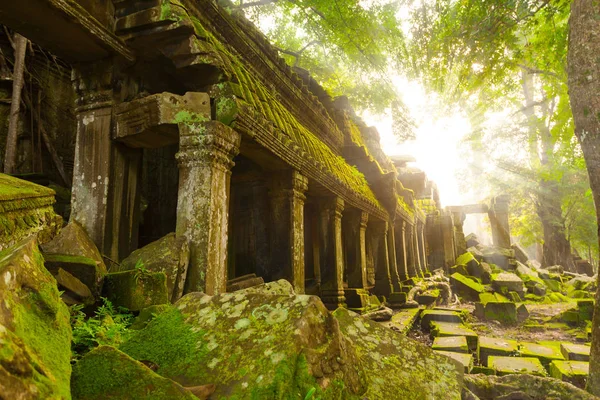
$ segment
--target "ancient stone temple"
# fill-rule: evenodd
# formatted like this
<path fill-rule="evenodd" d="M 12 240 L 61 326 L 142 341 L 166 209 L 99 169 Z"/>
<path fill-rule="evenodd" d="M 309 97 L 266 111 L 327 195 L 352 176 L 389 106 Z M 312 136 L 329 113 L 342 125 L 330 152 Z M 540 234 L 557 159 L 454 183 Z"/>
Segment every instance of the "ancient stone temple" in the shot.
<path fill-rule="evenodd" d="M 394 164 L 381 150 L 378 133 L 358 118 L 345 98 L 332 99 L 305 71 L 288 67 L 263 35 L 243 17 L 210 0 L 96 1 L 26 0 L 27 6 L 10 2 L 0 4 L 0 21 L 71 65 L 77 123 L 70 219 L 82 225 L 101 253 L 119 262 L 135 250 L 172 232 L 189 242 L 190 261 L 183 292 L 202 291 L 211 295 L 227 291 L 227 285 L 253 276 L 270 282 L 282 278 L 291 282 L 297 293 L 318 294 L 331 310 L 341 305 L 358 310 L 369 306 L 369 290 L 397 304 L 403 303 L 402 282 L 412 276 L 423 276 L 443 263 L 432 264 L 428 216 L 439 219 L 437 190 L 422 172 L 408 171 L 402 162 Z"/>

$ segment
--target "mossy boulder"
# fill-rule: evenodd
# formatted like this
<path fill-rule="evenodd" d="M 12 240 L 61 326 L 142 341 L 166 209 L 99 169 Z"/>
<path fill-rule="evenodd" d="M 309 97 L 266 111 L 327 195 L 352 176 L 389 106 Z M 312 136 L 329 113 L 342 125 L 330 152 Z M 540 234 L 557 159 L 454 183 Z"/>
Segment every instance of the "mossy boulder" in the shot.
<path fill-rule="evenodd" d="M 161 400 L 169 399 L 176 400 L 199 400 L 191 392 L 175 382 L 159 375 L 154 372 L 144 364 L 133 359 L 124 353 L 110 346 L 101 346 L 88 353 L 75 364 L 71 383 L 72 395 L 74 400 L 134 399 Z"/>
<path fill-rule="evenodd" d="M 487 376 L 482 374 L 465 376 L 465 387 L 469 390 L 481 400 L 493 400 L 501 398 L 510 399 L 531 399 L 535 400 L 556 399 L 583 400 L 598 400 L 596 397 L 566 382 L 561 382 L 560 380 L 525 374 L 500 376 Z"/>
<path fill-rule="evenodd" d="M 168 297 L 171 302 L 177 301 L 183 294 L 184 286 L 190 257 L 188 241 L 185 237 L 176 237 L 175 233 L 171 233 L 135 251 L 122 261 L 120 265 L 113 267 L 112 272 L 131 270 L 138 268 L 143 268 L 150 272 L 161 272 L 165 273 L 167 280 L 167 285 Z"/>
<path fill-rule="evenodd" d="M 0 253 L 0 290 L 2 301 L 0 301 L 0 397 L 7 399 L 70 399 L 69 383 L 71 372 L 71 332 L 68 307 L 61 301 L 55 278 L 44 268 L 43 259 L 34 238 L 29 238 Z"/>
<path fill-rule="evenodd" d="M 105 276 L 105 282 L 103 288 L 104 296 L 108 298 L 114 305 L 124 307 L 132 311 L 139 311 L 147 307 L 155 305 L 164 304 L 169 302 L 167 291 L 167 276 L 162 272 L 147 272 L 139 269 L 127 271 L 110 273 Z"/>
<path fill-rule="evenodd" d="M 459 399 L 462 383 L 462 372 L 463 366 L 445 356 L 436 354 L 432 349 L 395 332 L 385 328 L 374 322 L 363 319 L 356 314 L 348 310 L 339 308 L 333 313 L 340 325 L 341 331 L 350 341 L 350 345 L 356 352 L 361 370 L 361 374 L 366 381 L 367 391 L 361 394 L 361 398 L 380 399 L 422 399 L 437 398 L 443 393 L 445 399 Z"/>

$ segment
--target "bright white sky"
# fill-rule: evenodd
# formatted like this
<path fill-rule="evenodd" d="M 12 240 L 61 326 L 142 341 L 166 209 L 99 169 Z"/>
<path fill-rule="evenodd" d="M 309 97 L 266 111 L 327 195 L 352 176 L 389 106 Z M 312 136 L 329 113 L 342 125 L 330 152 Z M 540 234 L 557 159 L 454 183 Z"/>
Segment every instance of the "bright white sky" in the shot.
<path fill-rule="evenodd" d="M 366 114 L 361 115 L 367 124 L 377 127 L 381 137 L 381 144 L 384 151 L 389 155 L 410 155 L 416 158 L 417 162 L 412 165 L 425 171 L 429 179 L 435 181 L 440 192 L 440 198 L 443 206 L 469 204 L 475 201 L 466 193 L 461 193 L 456 175 L 459 170 L 466 168 L 466 159 L 462 158 L 458 146 L 465 135 L 470 132 L 471 127 L 467 118 L 458 113 L 448 117 L 436 117 L 436 110 L 440 107 L 434 95 L 427 94 L 420 84 L 399 77 L 393 80 L 397 88 L 417 125 L 416 134 L 416 140 L 399 144 L 392 132 L 392 118 L 383 118 Z"/>

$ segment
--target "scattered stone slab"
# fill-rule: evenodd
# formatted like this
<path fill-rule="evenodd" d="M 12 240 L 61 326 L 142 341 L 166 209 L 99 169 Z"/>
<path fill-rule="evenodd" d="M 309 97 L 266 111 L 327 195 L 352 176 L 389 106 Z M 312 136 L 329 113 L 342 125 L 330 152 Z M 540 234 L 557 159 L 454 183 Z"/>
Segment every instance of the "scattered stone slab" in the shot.
<path fill-rule="evenodd" d="M 262 277 L 257 277 L 255 273 L 252 273 L 231 279 L 227 283 L 226 292 L 233 292 L 244 289 L 252 287 L 261 285 L 265 283 Z"/>
<path fill-rule="evenodd" d="M 56 235 L 52 241 L 41 245 L 42 252 L 45 254 L 55 254 L 77 256 L 81 256 L 93 259 L 97 264 L 101 274 L 106 274 L 107 269 L 101 255 L 93 241 L 89 237 L 81 225 L 75 221 L 72 221 L 63 228 L 58 235 Z M 69 271 L 76 276 L 73 272 Z"/>
<path fill-rule="evenodd" d="M 470 354 L 459 353 L 455 352 L 438 350 L 433 350 L 437 353 L 445 356 L 457 361 L 464 369 L 464 373 L 466 374 L 470 373 L 473 367 L 473 356 Z"/>
<path fill-rule="evenodd" d="M 468 347 L 466 337 L 462 336 L 450 336 L 448 337 L 435 337 L 432 346 L 432 350 L 438 350 L 442 351 L 464 353 L 468 353 Z"/>
<path fill-rule="evenodd" d="M 590 353 L 590 345 L 584 345 L 568 343 L 561 343 L 560 346 L 561 352 L 566 360 L 575 361 L 589 361 Z"/>
<path fill-rule="evenodd" d="M 407 293 L 405 292 L 394 292 L 389 295 L 387 300 L 389 304 L 392 309 L 397 309 L 402 307 L 406 304 L 407 298 Z"/>
<path fill-rule="evenodd" d="M 426 310 L 421 313 L 421 326 L 422 330 L 427 332 L 430 328 L 430 324 L 432 321 L 445 322 L 450 322 L 460 324 L 463 322 L 462 318 L 459 312 L 450 310 L 437 310 Z"/>
<path fill-rule="evenodd" d="M 465 375 L 465 385 L 479 400 L 518 399 L 557 399 L 580 400 L 598 400 L 596 397 L 583 390 L 578 388 L 571 384 L 556 379 L 523 374 L 512 374 L 504 376 L 487 376 L 482 374 L 480 375 Z"/>
<path fill-rule="evenodd" d="M 525 250 L 520 244 L 511 244 L 511 249 L 513 250 L 514 254 L 515 257 L 518 262 L 524 264 L 525 262 L 526 264 L 529 259 Z"/>
<path fill-rule="evenodd" d="M 513 324 L 517 322 L 517 309 L 515 303 L 511 302 L 501 302 L 489 301 L 485 304 L 479 303 L 475 303 L 475 314 L 478 318 L 491 321 L 492 320 L 510 324 Z"/>
<path fill-rule="evenodd" d="M 509 302 L 508 298 L 504 296 L 499 293 L 495 293 L 485 292 L 486 293 L 481 293 L 479 296 L 479 300 L 482 304 L 486 304 L 486 303 L 491 301 L 494 302 Z"/>
<path fill-rule="evenodd" d="M 416 300 L 418 304 L 428 306 L 434 304 L 440 297 L 440 290 L 438 289 L 431 289 L 421 293 L 417 296 Z"/>
<path fill-rule="evenodd" d="M 454 292 L 463 298 L 467 300 L 476 301 L 479 299 L 479 294 L 485 292 L 485 288 L 479 283 L 474 280 L 467 277 L 459 273 L 455 273 L 450 276 L 450 282 L 452 286 Z"/>
<path fill-rule="evenodd" d="M 462 336 L 466 337 L 467 343 L 470 351 L 473 351 L 477 349 L 478 335 L 472 330 L 461 324 L 454 323 L 450 322 L 445 322 L 431 321 L 431 333 L 432 337 L 458 336 Z"/>
<path fill-rule="evenodd" d="M 467 267 L 468 276 L 469 275 L 480 279 L 483 284 L 487 284 L 491 283 L 492 268 L 488 263 L 482 262 L 475 265 L 471 265 Z"/>
<path fill-rule="evenodd" d="M 189 261 L 190 254 L 188 240 L 184 237 L 176 237 L 175 233 L 169 233 L 169 234 L 133 252 L 121 262 L 120 266 L 112 269 L 111 272 L 115 272 L 131 270 L 142 267 L 148 271 L 153 272 L 164 272 L 167 278 L 167 283 L 168 297 L 171 302 L 177 301 L 183 294 Z"/>
<path fill-rule="evenodd" d="M 138 269 L 127 271 L 106 274 L 103 290 L 104 295 L 116 306 L 124 307 L 132 311 L 139 311 L 145 308 L 153 305 L 164 304 L 169 302 L 167 291 L 167 280 L 166 275 L 162 272 L 147 272 Z"/>
<path fill-rule="evenodd" d="M 87 285 L 83 284 L 80 280 L 61 268 L 60 267 L 55 278 L 60 288 L 64 289 L 65 293 L 61 296 L 68 305 L 79 304 L 92 305 L 95 301 L 94 297 Z M 66 299 L 72 299 L 76 302 L 71 302 Z"/>
<path fill-rule="evenodd" d="M 488 356 L 512 356 L 517 354 L 518 350 L 518 345 L 517 341 L 490 337 L 480 336 L 478 342 L 477 353 L 479 362 L 485 366 L 488 366 Z"/>
<path fill-rule="evenodd" d="M 517 292 L 522 298 L 524 295 L 524 285 L 523 280 L 513 273 L 507 272 L 503 272 L 505 273 L 492 274 L 492 287 L 496 290 L 503 294 L 507 294 L 512 291 Z"/>
<path fill-rule="evenodd" d="M 579 361 L 563 361 L 555 360 L 550 363 L 549 369 L 551 377 L 570 383 L 580 388 L 584 388 L 589 372 L 589 362 Z"/>
<path fill-rule="evenodd" d="M 384 307 L 381 307 L 377 310 L 369 312 L 365 314 L 363 314 L 363 317 L 367 318 L 374 321 L 388 321 L 392 318 L 393 314 L 393 310 L 387 307 L 383 306 Z"/>
<path fill-rule="evenodd" d="M 538 359 L 547 369 L 551 361 L 556 360 L 563 360 L 565 359 L 560 350 L 559 346 L 549 346 L 536 343 L 525 342 L 521 342 L 519 345 L 519 354 L 523 357 L 533 357 Z"/>
<path fill-rule="evenodd" d="M 473 233 L 471 233 L 465 237 L 467 247 L 474 247 L 480 244 L 478 237 Z"/>
<path fill-rule="evenodd" d="M 577 309 L 579 313 L 579 321 L 591 321 L 593 317 L 594 307 L 594 299 L 577 299 Z"/>
<path fill-rule="evenodd" d="M 55 279 L 45 268 L 35 238 L 32 237 L 24 240 L 0 252 L 0 396 L 4 399 L 70 399 L 71 353 L 71 328 L 68 308 L 60 298 Z"/>
<path fill-rule="evenodd" d="M 517 320 L 520 324 L 528 319 L 530 315 L 528 310 L 525 305 L 526 304 L 520 304 L 517 308 L 516 313 L 517 311 Z"/>
<path fill-rule="evenodd" d="M 405 309 L 401 309 L 400 311 L 393 315 L 391 321 L 385 325 L 396 331 L 400 332 L 401 334 L 406 335 L 412 328 L 415 322 L 419 316 L 422 310 L 419 308 L 407 308 Z"/>
<path fill-rule="evenodd" d="M 510 249 L 506 249 L 492 246 L 485 246 L 483 249 L 483 258 L 484 262 L 495 265 L 501 269 L 506 271 L 507 270 L 513 269 L 514 255 L 514 251 Z"/>
<path fill-rule="evenodd" d="M 546 376 L 546 371 L 544 367 L 541 363 L 538 358 L 532 357 L 514 357 L 492 356 L 488 356 L 488 366 L 496 370 L 496 374 L 500 376 L 510 374 L 528 374 L 540 376 Z"/>
<path fill-rule="evenodd" d="M 102 268 L 98 262 L 91 258 L 83 256 L 78 256 L 59 254 L 50 254 L 44 253 L 44 262 L 45 266 L 55 277 L 58 273 L 59 269 L 62 269 L 78 279 L 89 288 L 94 296 L 98 298 L 101 293 L 101 289 L 104 277 L 106 273 Z"/>
<path fill-rule="evenodd" d="M 73 400 L 133 399 L 161 400 L 166 399 L 180 400 L 178 399 L 199 400 L 190 391 L 172 380 L 162 377 L 154 372 L 144 364 L 135 360 L 113 347 L 107 346 L 101 346 L 88 353 L 75 364 L 71 383 Z"/>

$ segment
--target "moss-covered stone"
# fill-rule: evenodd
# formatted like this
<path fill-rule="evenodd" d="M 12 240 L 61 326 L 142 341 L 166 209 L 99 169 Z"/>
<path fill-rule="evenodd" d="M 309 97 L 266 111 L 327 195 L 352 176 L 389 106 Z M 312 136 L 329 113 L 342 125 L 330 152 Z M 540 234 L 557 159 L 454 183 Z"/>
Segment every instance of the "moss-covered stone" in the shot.
<path fill-rule="evenodd" d="M 468 347 L 466 337 L 462 336 L 451 336 L 447 337 L 435 337 L 432 345 L 432 349 L 435 350 L 446 351 L 450 352 L 467 353 L 468 351 Z"/>
<path fill-rule="evenodd" d="M 461 324 L 454 323 L 448 322 L 443 322 L 431 321 L 431 336 L 434 337 L 457 336 L 465 336 L 467 340 L 468 346 L 471 351 L 474 351 L 477 347 L 478 339 L 478 335 L 472 330 Z"/>
<path fill-rule="evenodd" d="M 87 354 L 75 364 L 71 384 L 73 400 L 136 399 L 159 400 L 171 399 L 176 400 L 180 399 L 197 400 L 196 396 L 180 385 L 155 373 L 145 365 L 135 360 L 113 347 L 107 346 L 100 346 Z"/>
<path fill-rule="evenodd" d="M 141 268 L 151 272 L 164 272 L 167 278 L 167 285 L 168 297 L 171 302 L 177 301 L 183 294 L 184 287 L 189 261 L 189 248 L 187 239 L 183 237 L 177 238 L 174 232 L 167 235 L 135 251 L 122 261 L 122 263 L 111 271 L 114 272 L 130 270 Z"/>
<path fill-rule="evenodd" d="M 483 312 L 484 319 L 489 320 L 494 320 L 505 323 L 509 324 L 513 324 L 517 322 L 517 314 L 516 307 L 515 303 L 511 302 L 496 302 L 490 301 L 485 304 Z"/>
<path fill-rule="evenodd" d="M 462 317 L 460 313 L 456 311 L 446 310 L 437 310 L 424 310 L 421 314 L 421 328 L 425 331 L 429 331 L 430 327 L 430 323 L 434 321 L 443 322 L 447 322 L 459 324 L 463 323 Z"/>
<path fill-rule="evenodd" d="M 460 296 L 467 300 L 476 301 L 479 299 L 479 294 L 485 292 L 485 288 L 479 283 L 474 280 L 467 277 L 459 273 L 455 273 L 450 276 L 450 282 L 452 286 L 454 291 Z"/>
<path fill-rule="evenodd" d="M 101 286 L 106 273 L 99 264 L 93 259 L 88 257 L 57 254 L 44 254 L 44 262 L 45 266 L 53 275 L 57 275 L 59 270 L 62 269 L 74 276 L 87 286 L 95 297 L 99 296 L 101 292 Z"/>
<path fill-rule="evenodd" d="M 540 360 L 540 361 L 547 369 L 551 361 L 556 360 L 564 360 L 564 357 L 561 352 L 559 347 L 555 346 L 549 346 L 536 343 L 522 342 L 519 345 L 519 354 L 523 357 L 534 357 Z"/>
<path fill-rule="evenodd" d="M 516 292 L 522 297 L 524 294 L 524 285 L 523 280 L 513 273 L 502 272 L 504 273 L 492 274 L 492 287 L 496 290 L 503 294 L 507 294 L 512 291 Z"/>
<path fill-rule="evenodd" d="M 472 371 L 471 369 L 471 374 L 476 374 L 491 375 L 495 375 L 496 373 L 496 371 L 492 368 L 487 367 L 483 366 L 473 366 Z"/>
<path fill-rule="evenodd" d="M 71 328 L 69 322 L 69 311 L 60 298 L 55 279 L 44 267 L 43 258 L 34 239 L 29 238 L 0 253 L 0 397 L 8 399 L 70 399 L 69 383 L 71 372 L 70 360 Z"/>
<path fill-rule="evenodd" d="M 488 366 L 488 356 L 512 356 L 517 354 L 518 348 L 518 343 L 513 340 L 508 340 L 496 338 L 480 336 L 479 338 L 477 351 L 479 362 L 485 366 Z"/>
<path fill-rule="evenodd" d="M 590 353 L 590 345 L 584 345 L 568 343 L 561 343 L 560 347 L 562 355 L 564 356 L 566 360 L 575 361 L 589 361 Z"/>
<path fill-rule="evenodd" d="M 510 374 L 528 374 L 542 376 L 547 376 L 546 371 L 538 358 L 530 357 L 514 357 L 488 356 L 488 364 L 490 368 L 494 368 L 496 370 L 496 374 L 500 376 Z"/>
<path fill-rule="evenodd" d="M 418 318 L 422 310 L 419 308 L 406 308 L 402 309 L 393 315 L 391 320 L 384 323 L 384 325 L 390 327 L 399 332 L 406 335 L 412 328 L 415 322 Z"/>
<path fill-rule="evenodd" d="M 455 352 L 438 350 L 433 350 L 437 353 L 443 355 L 452 359 L 458 362 L 463 368 L 463 373 L 467 374 L 471 372 L 473 365 L 473 356 L 470 354 L 459 353 Z"/>
<path fill-rule="evenodd" d="M 146 272 L 139 269 L 127 271 L 106 274 L 103 290 L 104 295 L 115 305 L 124 307 L 132 311 L 138 311 L 153 305 L 164 304 L 169 302 L 167 291 L 167 280 L 166 275 L 162 272 Z"/>
<path fill-rule="evenodd" d="M 572 384 L 581 388 L 584 388 L 589 372 L 589 362 L 579 361 L 563 361 L 555 360 L 550 363 L 549 368 L 550 376 Z"/>
<path fill-rule="evenodd" d="M 594 309 L 594 299 L 577 299 L 577 308 L 579 313 L 579 317 L 580 321 L 591 321 L 593 317 Z"/>

